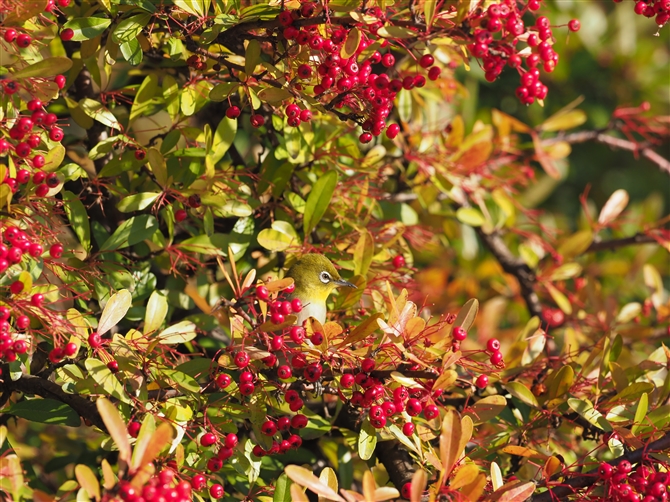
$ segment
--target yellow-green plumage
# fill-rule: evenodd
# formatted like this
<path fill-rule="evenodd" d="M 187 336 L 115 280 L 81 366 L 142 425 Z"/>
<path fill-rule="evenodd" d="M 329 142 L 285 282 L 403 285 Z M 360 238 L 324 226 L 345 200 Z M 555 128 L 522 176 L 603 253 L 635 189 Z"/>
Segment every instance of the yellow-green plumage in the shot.
<path fill-rule="evenodd" d="M 354 285 L 342 279 L 330 260 L 321 254 L 312 253 L 305 255 L 293 264 L 285 276 L 294 278 L 295 289 L 291 296 L 295 298 L 299 298 L 303 305 L 303 309 L 298 315 L 298 323 L 300 324 L 310 316 L 315 318 L 322 323 L 326 321 L 326 300 L 335 288 L 340 286 L 355 287 Z"/>

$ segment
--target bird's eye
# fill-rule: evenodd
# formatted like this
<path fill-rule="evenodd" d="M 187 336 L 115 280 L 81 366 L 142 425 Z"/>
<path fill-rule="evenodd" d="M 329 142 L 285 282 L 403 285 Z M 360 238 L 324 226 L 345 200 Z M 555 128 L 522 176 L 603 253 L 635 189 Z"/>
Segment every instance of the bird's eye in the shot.
<path fill-rule="evenodd" d="M 320 273 L 320 280 L 325 284 L 329 283 L 331 279 L 331 277 L 329 273 L 324 271 Z"/>

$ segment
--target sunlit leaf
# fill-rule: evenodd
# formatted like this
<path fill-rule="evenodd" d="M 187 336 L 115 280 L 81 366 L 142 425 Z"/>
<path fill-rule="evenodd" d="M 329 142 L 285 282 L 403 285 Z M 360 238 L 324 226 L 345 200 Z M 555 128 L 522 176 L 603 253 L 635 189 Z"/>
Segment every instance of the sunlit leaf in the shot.
<path fill-rule="evenodd" d="M 533 407 L 539 407 L 539 403 L 538 403 L 536 398 L 533 394 L 530 389 L 520 382 L 516 382 L 512 381 L 505 384 L 504 386 L 508 391 L 511 395 L 517 398 L 523 402 Z"/>
<path fill-rule="evenodd" d="M 361 427 L 358 440 L 358 454 L 362 460 L 367 460 L 371 458 L 376 447 L 377 441 L 377 431 L 368 420 L 365 420 Z"/>
<path fill-rule="evenodd" d="M 341 58 L 346 59 L 350 58 L 354 55 L 360 44 L 362 36 L 360 30 L 355 27 L 351 29 L 350 28 L 347 38 L 342 46 L 340 53 Z"/>
<path fill-rule="evenodd" d="M 149 298 L 146 309 L 145 318 L 145 322 L 143 332 L 145 334 L 151 333 L 155 331 L 161 326 L 165 319 L 168 311 L 168 305 L 166 297 L 161 293 L 157 291 L 154 291 Z"/>
<path fill-rule="evenodd" d="M 195 324 L 190 321 L 184 320 L 167 328 L 156 336 L 160 343 L 165 345 L 185 343 L 194 339 L 197 335 Z"/>
<path fill-rule="evenodd" d="M 96 500 L 100 499 L 101 494 L 99 482 L 91 468 L 83 464 L 76 465 L 74 470 L 77 480 L 82 488 L 84 488 L 90 497 L 92 497 Z"/>
<path fill-rule="evenodd" d="M 104 362 L 93 358 L 88 358 L 83 362 L 91 377 L 101 388 L 102 392 L 110 396 L 120 400 L 130 405 L 131 400 L 125 391 L 122 384 L 114 375 Z"/>
<path fill-rule="evenodd" d="M 96 402 L 96 406 L 104 423 L 108 431 L 119 451 L 119 460 L 127 464 L 131 462 L 131 447 L 128 438 L 127 427 L 115 405 L 111 403 L 108 399 L 101 397 Z"/>
<path fill-rule="evenodd" d="M 19 70 L 12 74 L 13 78 L 24 78 L 41 77 L 43 78 L 52 77 L 59 74 L 66 73 L 72 66 L 72 60 L 66 57 L 50 57 Z"/>
<path fill-rule="evenodd" d="M 106 303 L 99 320 L 97 332 L 102 335 L 118 324 L 126 315 L 132 304 L 132 294 L 127 290 L 123 289 L 113 294 Z"/>
<path fill-rule="evenodd" d="M 293 482 L 305 487 L 318 495 L 326 498 L 330 500 L 335 500 L 341 502 L 345 501 L 327 485 L 320 481 L 311 471 L 296 465 L 287 465 L 284 470 L 286 474 Z"/>

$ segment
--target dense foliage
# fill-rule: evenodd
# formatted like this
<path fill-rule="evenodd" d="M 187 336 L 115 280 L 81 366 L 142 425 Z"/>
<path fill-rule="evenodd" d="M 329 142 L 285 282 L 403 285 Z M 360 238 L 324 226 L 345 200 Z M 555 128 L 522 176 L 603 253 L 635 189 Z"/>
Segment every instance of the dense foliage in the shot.
<path fill-rule="evenodd" d="M 0 228 L 0 500 L 316 500 L 580 500 L 665 501 L 670 483 L 670 352 L 661 342 L 669 337 L 667 194 L 669 119 L 659 109 L 668 104 L 651 70 L 667 63 L 667 50 L 660 42 L 642 93 L 651 92 L 649 101 L 614 104 L 603 119 L 589 99 L 550 105 L 553 77 L 567 79 L 577 33 L 598 31 L 541 1 L 359 0 L 245 2 L 238 0 L 1 0 L 0 5 Z M 627 186 L 616 186 L 596 203 L 582 186 L 580 199 L 540 206 L 574 172 L 572 144 L 604 145 L 634 163 L 641 179 L 660 172 L 666 189 L 631 198 Z M 325 253 L 355 286 L 331 298 L 329 321 L 294 325 L 302 304 L 288 297 L 294 286 L 285 269 L 304 252 Z M 668 0 L 653 0 L 633 5 L 648 27 L 663 33 L 670 11 Z M 472 74 L 494 89 L 510 88 L 503 107 L 478 108 Z M 595 15 L 582 5 L 585 20 Z"/>

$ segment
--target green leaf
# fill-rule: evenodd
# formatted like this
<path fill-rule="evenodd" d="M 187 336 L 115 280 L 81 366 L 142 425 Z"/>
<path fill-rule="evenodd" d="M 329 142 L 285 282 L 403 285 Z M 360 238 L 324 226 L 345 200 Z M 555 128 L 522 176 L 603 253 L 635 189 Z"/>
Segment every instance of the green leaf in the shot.
<path fill-rule="evenodd" d="M 28 66 L 14 73 L 12 76 L 17 79 L 22 78 L 40 77 L 45 78 L 50 77 L 67 72 L 72 67 L 73 61 L 66 57 L 51 57 Z"/>
<path fill-rule="evenodd" d="M 277 479 L 275 483 L 275 489 L 273 495 L 273 502 L 292 502 L 292 497 L 290 491 L 290 487 L 292 483 L 286 474 L 281 474 Z"/>
<path fill-rule="evenodd" d="M 257 96 L 259 100 L 270 103 L 271 104 L 278 103 L 284 100 L 292 97 L 291 93 L 287 90 L 282 88 L 271 87 L 267 87 L 259 92 Z"/>
<path fill-rule="evenodd" d="M 577 232 L 566 239 L 558 248 L 558 253 L 563 256 L 565 260 L 569 260 L 581 254 L 586 251 L 593 241 L 593 234 L 591 230 L 583 230 Z"/>
<path fill-rule="evenodd" d="M 142 62 L 143 56 L 143 52 L 139 42 L 136 38 L 129 41 L 121 44 L 119 48 L 125 60 L 132 65 L 137 66 Z"/>
<path fill-rule="evenodd" d="M 158 339 L 160 343 L 165 345 L 185 343 L 194 339 L 197 335 L 196 330 L 196 326 L 193 322 L 184 320 L 163 330 L 156 338 Z"/>
<path fill-rule="evenodd" d="M 504 386 L 512 396 L 513 396 L 532 407 L 538 408 L 539 404 L 536 398 L 529 388 L 523 384 L 519 382 L 510 382 L 504 385 Z"/>
<path fill-rule="evenodd" d="M 85 360 L 85 366 L 93 380 L 101 387 L 100 392 L 113 397 L 127 404 L 132 404 L 132 401 L 126 393 L 123 386 L 110 370 L 104 362 L 94 358 L 89 358 Z"/>
<path fill-rule="evenodd" d="M 238 123 L 237 119 L 231 119 L 224 117 L 219 123 L 214 133 L 211 153 L 210 151 L 209 155 L 215 165 L 220 160 L 221 160 L 232 145 L 236 135 Z"/>
<path fill-rule="evenodd" d="M 200 18 L 204 17 L 208 10 L 210 4 L 209 0 L 174 0 L 174 4 L 178 7 L 191 14 Z"/>
<path fill-rule="evenodd" d="M 146 112 L 153 110 L 154 104 L 152 100 L 156 95 L 158 91 L 158 77 L 156 73 L 152 73 L 145 78 L 137 92 L 131 108 L 129 122 L 131 122 L 138 117 L 147 114 Z"/>
<path fill-rule="evenodd" d="M 90 98 L 86 98 L 78 102 L 81 108 L 88 116 L 109 127 L 120 130 L 121 127 L 118 121 L 112 112 L 107 109 L 99 102 Z"/>
<path fill-rule="evenodd" d="M 82 41 L 95 38 L 97 36 L 102 34 L 111 23 L 111 19 L 102 17 L 92 16 L 91 17 L 79 18 L 74 18 L 63 25 L 63 28 L 71 28 L 74 32 L 73 41 Z"/>
<path fill-rule="evenodd" d="M 269 229 L 264 229 L 259 232 L 257 239 L 259 244 L 266 249 L 276 252 L 287 250 L 292 245 L 298 242 L 297 238 L 276 228 L 271 228 Z"/>
<path fill-rule="evenodd" d="M 105 242 L 101 247 L 100 251 L 116 250 L 131 246 L 150 238 L 160 225 L 153 215 L 141 215 L 129 219 L 123 222 Z"/>
<path fill-rule="evenodd" d="M 453 326 L 459 326 L 468 331 L 474 323 L 475 320 L 478 313 L 479 305 L 479 301 L 476 299 L 469 299 L 463 306 L 459 311 L 453 324 Z"/>
<path fill-rule="evenodd" d="M 245 71 L 248 76 L 250 76 L 253 74 L 254 70 L 260 61 L 261 51 L 260 43 L 255 39 L 251 39 L 248 43 L 245 53 Z"/>
<path fill-rule="evenodd" d="M 359 434 L 358 443 L 358 451 L 359 457 L 363 460 L 369 460 L 372 456 L 376 447 L 377 441 L 377 430 L 372 425 L 367 417 L 363 423 Z"/>
<path fill-rule="evenodd" d="M 647 425 L 645 422 L 645 418 L 647 417 L 648 407 L 648 394 L 644 392 L 641 396 L 637 406 L 634 419 L 634 423 L 631 429 L 632 434 L 636 435 L 639 429 L 645 425 Z"/>
<path fill-rule="evenodd" d="M 570 110 L 572 111 L 564 112 L 560 111 L 551 117 L 550 117 L 539 127 L 545 131 L 556 131 L 570 129 L 578 126 L 586 122 L 587 118 L 587 114 L 582 110 Z"/>
<path fill-rule="evenodd" d="M 48 399 L 31 399 L 18 402 L 2 412 L 36 422 L 77 427 L 81 424 L 81 419 L 78 413 L 66 404 L 56 400 Z"/>
<path fill-rule="evenodd" d="M 339 179 L 338 172 L 331 170 L 317 180 L 307 198 L 303 223 L 304 232 L 307 237 L 319 222 L 327 210 L 333 195 Z"/>
<path fill-rule="evenodd" d="M 412 38 L 417 36 L 417 32 L 412 30 L 408 28 L 401 27 L 388 25 L 381 28 L 377 31 L 377 34 L 382 37 L 386 38 L 401 39 Z"/>
<path fill-rule="evenodd" d="M 577 276 L 582 273 L 582 268 L 580 264 L 572 262 L 574 263 L 566 263 L 556 268 L 551 274 L 549 278 L 552 281 L 559 281 L 566 280 Z"/>
<path fill-rule="evenodd" d="M 148 334 L 158 330 L 163 323 L 167 315 L 168 309 L 168 305 L 166 297 L 161 293 L 155 290 L 151 295 L 147 304 L 144 323 L 143 334 Z"/>
<path fill-rule="evenodd" d="M 162 194 L 157 192 L 146 192 L 135 194 L 124 198 L 118 203 L 117 207 L 120 212 L 126 212 L 141 211 L 153 204 L 153 202 Z"/>
<path fill-rule="evenodd" d="M 114 30 L 112 36 L 112 40 L 121 45 L 136 41 L 139 48 L 139 42 L 137 42 L 137 37 L 148 23 L 151 18 L 151 14 L 143 13 L 144 14 L 139 14 L 126 18 L 119 23 Z"/>
<path fill-rule="evenodd" d="M 560 309 L 568 315 L 572 314 L 572 305 L 566 296 L 560 291 L 550 283 L 546 283 L 545 286 L 550 294 L 552 298 Z"/>
<path fill-rule="evenodd" d="M 374 240 L 372 235 L 366 230 L 360 233 L 361 234 L 357 243 L 354 249 L 354 255 L 353 259 L 354 263 L 354 274 L 357 275 L 365 276 L 367 273 L 371 264 L 374 253 Z"/>
<path fill-rule="evenodd" d="M 239 88 L 240 83 L 230 82 L 225 82 L 216 85 L 210 92 L 209 97 L 210 100 L 219 102 L 227 99 L 229 95 Z"/>
<path fill-rule="evenodd" d="M 588 422 L 601 429 L 607 431 L 611 431 L 612 427 L 602 414 L 595 409 L 590 401 L 587 399 L 570 398 L 567 402 L 570 407 L 583 418 L 587 420 Z"/>
<path fill-rule="evenodd" d="M 468 208 L 459 208 L 456 213 L 456 217 L 460 222 L 473 227 L 478 227 L 483 225 L 487 222 L 484 216 L 479 209 L 472 207 Z"/>
<path fill-rule="evenodd" d="M 177 370 L 166 369 L 166 370 L 161 371 L 161 375 L 167 379 L 168 379 L 171 387 L 177 386 L 182 391 L 193 393 L 198 393 L 201 389 L 199 385 L 195 379 Z"/>
<path fill-rule="evenodd" d="M 64 190 L 62 194 L 65 210 L 71 225 L 81 244 L 88 253 L 91 247 L 91 235 L 89 219 L 85 207 L 79 198 L 71 192 Z"/>

